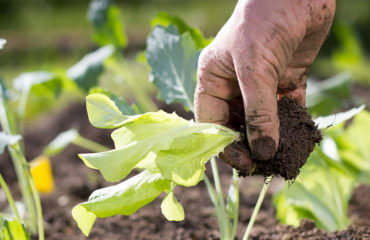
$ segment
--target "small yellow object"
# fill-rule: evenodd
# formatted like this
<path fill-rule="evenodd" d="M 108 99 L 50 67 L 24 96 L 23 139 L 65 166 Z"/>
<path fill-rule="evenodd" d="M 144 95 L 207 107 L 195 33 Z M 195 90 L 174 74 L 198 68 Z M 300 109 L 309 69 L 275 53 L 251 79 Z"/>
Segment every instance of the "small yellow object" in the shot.
<path fill-rule="evenodd" d="M 31 162 L 30 161 L 31 173 L 32 177 L 35 183 L 37 190 L 41 193 L 50 193 L 54 188 L 54 183 L 52 171 L 50 161 L 48 157 L 46 156 L 40 156 Z"/>

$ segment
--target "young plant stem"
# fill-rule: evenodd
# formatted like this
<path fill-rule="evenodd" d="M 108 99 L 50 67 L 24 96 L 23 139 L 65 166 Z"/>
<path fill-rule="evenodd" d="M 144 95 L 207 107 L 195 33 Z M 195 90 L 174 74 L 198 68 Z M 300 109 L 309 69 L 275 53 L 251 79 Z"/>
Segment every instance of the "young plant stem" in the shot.
<path fill-rule="evenodd" d="M 234 211 L 233 216 L 234 217 L 233 219 L 231 236 L 231 240 L 235 239 L 235 238 L 237 231 L 239 215 L 239 188 L 238 175 L 237 170 L 233 169 L 233 182 L 235 190 L 235 198 L 236 198 Z"/>
<path fill-rule="evenodd" d="M 37 214 L 37 218 L 38 232 L 39 240 L 44 240 L 44 234 L 43 219 L 42 208 L 40 198 L 35 184 L 32 178 L 32 177 L 29 167 L 26 171 L 27 176 L 30 180 L 30 184 L 34 201 L 35 203 Z"/>
<path fill-rule="evenodd" d="M 212 202 L 215 208 L 217 218 L 221 236 L 223 237 L 224 240 L 224 227 L 222 221 L 222 216 L 219 205 L 219 200 L 217 195 L 210 181 L 206 175 L 204 173 L 204 180 L 208 191 Z"/>
<path fill-rule="evenodd" d="M 20 99 L 18 106 L 17 112 L 19 120 L 18 123 L 18 132 L 21 134 L 23 134 L 24 128 L 24 122 L 26 111 L 27 102 L 31 89 L 31 81 L 28 81 L 24 87 L 23 85 L 23 89 L 21 94 Z"/>
<path fill-rule="evenodd" d="M 272 180 L 272 176 L 270 176 L 266 178 L 260 193 L 256 204 L 253 211 L 251 218 L 249 222 L 246 230 L 242 240 L 246 240 L 248 239 L 254 224 L 259 211 L 270 184 Z"/>
<path fill-rule="evenodd" d="M 18 179 L 23 200 L 25 204 L 27 211 L 28 211 L 29 221 L 27 221 L 29 229 L 32 233 L 36 232 L 36 226 L 37 216 L 34 203 L 32 197 L 32 193 L 30 187 L 30 180 L 26 176 L 26 168 L 29 166 L 23 155 L 19 142 L 7 147 L 8 148 L 16 173 Z M 11 134 L 10 126 L 8 120 L 2 93 L 0 89 L 0 123 L 2 128 L 4 132 L 10 135 Z"/>
<path fill-rule="evenodd" d="M 218 207 L 220 212 L 220 216 L 219 220 L 221 223 L 222 228 L 220 229 L 222 234 L 223 232 L 224 234 L 223 236 L 221 233 L 222 239 L 229 239 L 230 235 L 228 219 L 228 216 L 226 210 L 222 188 L 220 180 L 220 178 L 215 157 L 212 157 L 210 161 L 215 185 L 218 202 Z"/>
<path fill-rule="evenodd" d="M 22 220 L 19 213 L 17 208 L 16 207 L 14 199 L 2 175 L 0 173 L 0 186 L 2 187 L 6 197 L 12 210 L 14 215 L 15 215 L 17 221 L 21 223 L 22 221 Z"/>
<path fill-rule="evenodd" d="M 84 148 L 93 152 L 100 152 L 109 151 L 110 149 L 102 145 L 91 140 L 86 138 L 79 135 L 71 142 L 74 144 L 80 147 Z"/>

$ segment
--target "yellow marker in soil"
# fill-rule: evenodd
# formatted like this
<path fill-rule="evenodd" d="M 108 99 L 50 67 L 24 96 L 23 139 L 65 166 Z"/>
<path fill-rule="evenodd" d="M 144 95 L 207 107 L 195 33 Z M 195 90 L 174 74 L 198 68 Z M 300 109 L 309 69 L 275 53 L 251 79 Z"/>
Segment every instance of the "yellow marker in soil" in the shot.
<path fill-rule="evenodd" d="M 40 156 L 32 161 L 33 162 L 30 162 L 31 169 L 31 174 L 34 180 L 37 190 L 41 193 L 50 193 L 54 188 L 54 184 L 52 171 L 50 161 L 48 157 L 44 156 Z"/>

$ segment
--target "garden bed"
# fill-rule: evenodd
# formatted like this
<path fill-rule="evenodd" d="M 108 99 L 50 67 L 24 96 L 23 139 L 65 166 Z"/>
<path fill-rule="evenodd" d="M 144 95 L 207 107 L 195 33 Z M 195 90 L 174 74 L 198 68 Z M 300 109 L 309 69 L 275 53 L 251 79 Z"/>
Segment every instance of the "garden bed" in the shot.
<path fill-rule="evenodd" d="M 185 220 L 181 222 L 168 222 L 162 215 L 160 209 L 160 200 L 158 199 L 131 216 L 118 216 L 97 220 L 88 239 L 136 239 L 219 239 L 217 220 L 205 185 L 201 182 L 197 187 L 189 188 L 179 187 L 177 195 L 184 207 L 186 216 Z M 52 194 L 42 196 L 42 201 L 45 225 L 46 239 L 58 240 L 67 239 L 72 240 L 85 239 L 71 215 L 71 209 L 78 203 L 85 201 L 93 190 L 110 185 L 102 179 L 99 173 L 86 167 L 76 155 L 86 150 L 70 145 L 66 150 L 51 159 L 55 179 L 55 188 Z M 354 225 L 342 232 L 327 233 L 314 227 L 313 223 L 305 220 L 299 228 L 280 225 L 275 217 L 275 212 L 272 202 L 272 196 L 270 192 L 263 203 L 250 239 L 370 239 L 370 206 L 368 202 L 370 198 L 370 186 L 362 185 L 354 191 L 349 208 L 349 214 Z M 62 131 L 75 127 L 83 136 L 109 146 L 113 145 L 108 131 L 95 128 L 91 126 L 87 118 L 84 104 L 74 104 L 61 112 L 28 127 L 25 136 L 27 158 L 32 159 L 38 156 L 46 144 Z M 241 180 L 239 240 L 252 213 L 263 179 L 258 177 L 248 178 Z M 16 188 L 14 171 L 9 157 L 5 154 L 0 159 L 0 170 L 11 186 L 11 190 Z M 227 165 L 220 162 L 221 180 L 226 190 L 230 180 L 231 168 Z M 275 192 L 281 183 L 277 178 L 271 186 L 271 192 Z M 5 199 L 0 199 L 0 207 L 3 208 L 7 204 Z"/>

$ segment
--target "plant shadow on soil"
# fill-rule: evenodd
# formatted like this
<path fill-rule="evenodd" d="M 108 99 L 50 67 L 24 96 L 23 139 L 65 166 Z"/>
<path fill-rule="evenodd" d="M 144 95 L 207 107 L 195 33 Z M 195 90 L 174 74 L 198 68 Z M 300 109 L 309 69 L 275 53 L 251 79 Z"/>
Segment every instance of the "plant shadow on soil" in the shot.
<path fill-rule="evenodd" d="M 118 216 L 97 220 L 88 239 L 105 240 L 131 239 L 135 240 L 148 239 L 190 239 L 194 240 L 203 239 L 219 239 L 217 220 L 205 185 L 201 182 L 197 187 L 189 188 L 179 188 L 177 194 L 178 198 L 184 206 L 186 217 L 183 222 L 168 222 L 161 214 L 160 208 L 161 200 L 158 199 L 131 216 Z M 69 146 L 61 153 L 51 159 L 55 179 L 55 188 L 52 194 L 42 196 L 42 202 L 46 235 L 45 239 L 58 240 L 75 240 L 86 239 L 78 228 L 71 215 L 71 209 L 77 204 L 86 200 L 93 190 L 110 185 L 97 172 L 86 167 L 76 155 L 86 150 L 73 146 Z M 252 239 L 370 239 L 370 205 L 368 201 L 370 197 L 370 186 L 363 185 L 355 190 L 349 206 L 349 213 L 355 225 L 342 232 L 327 233 L 314 227 L 312 223 L 306 221 L 298 228 L 280 225 L 275 218 L 275 211 L 273 206 L 271 193 L 267 194 L 260 211 L 251 238 Z M 40 155 L 43 147 L 59 133 L 72 127 L 78 128 L 81 135 L 111 147 L 113 146 L 109 130 L 103 130 L 92 127 L 88 121 L 84 104 L 74 104 L 56 114 L 28 127 L 25 136 L 27 159 L 32 159 Z M 238 230 L 240 239 L 252 213 L 254 205 L 258 197 L 259 188 L 253 187 L 256 177 L 242 180 L 244 190 L 249 184 L 248 195 L 241 191 L 240 204 L 240 222 Z M 0 156 L 0 171 L 5 177 L 17 199 L 20 199 L 13 167 L 7 153 Z M 219 167 L 225 192 L 229 183 L 231 175 L 231 168 L 219 160 Z M 4 209 L 7 204 L 6 200 L 0 198 L 0 209 Z M 170 112 L 179 107 L 168 106 L 164 109 Z"/>

